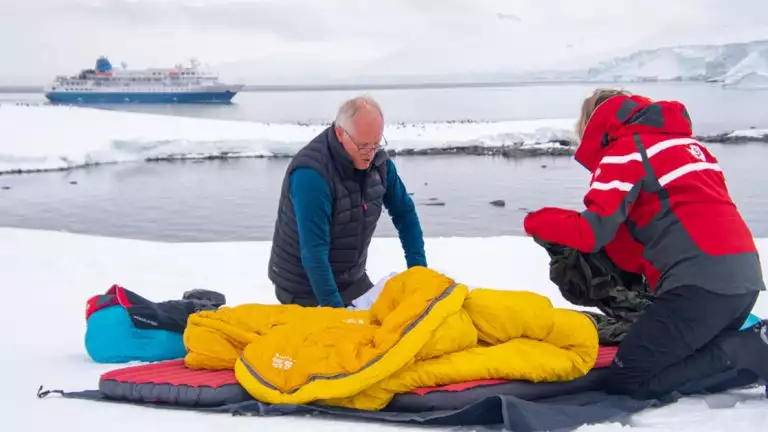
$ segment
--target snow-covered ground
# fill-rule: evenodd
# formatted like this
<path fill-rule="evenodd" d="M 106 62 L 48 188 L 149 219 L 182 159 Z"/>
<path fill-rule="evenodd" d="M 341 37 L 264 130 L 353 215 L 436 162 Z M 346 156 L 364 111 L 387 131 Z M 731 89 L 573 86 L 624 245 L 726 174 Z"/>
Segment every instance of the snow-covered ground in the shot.
<path fill-rule="evenodd" d="M 0 104 L 0 173 L 6 172 L 70 168 L 89 164 L 140 161 L 148 159 L 185 158 L 202 158 L 214 156 L 241 157 L 292 155 L 328 125 L 270 124 L 240 121 L 192 118 L 53 105 Z M 387 124 L 384 134 L 390 150 L 403 151 L 469 146 L 496 147 L 517 145 L 533 150 L 563 147 L 551 141 L 573 140 L 573 119 L 545 119 L 486 123 L 451 123 Z"/>
<path fill-rule="evenodd" d="M 152 430 L 293 431 L 314 429 L 323 431 L 364 428 L 371 431 L 393 429 L 392 425 L 369 423 L 360 424 L 324 417 L 253 418 L 171 411 L 66 399 L 55 396 L 37 400 L 35 393 L 41 384 L 48 389 L 78 390 L 96 388 L 100 374 L 120 365 L 98 365 L 89 360 L 84 349 L 84 301 L 117 283 L 157 301 L 180 297 L 185 290 L 201 287 L 217 290 L 225 294 L 229 305 L 251 302 L 276 303 L 266 273 L 270 242 L 177 244 L 96 237 L 53 232 L 0 228 L 0 283 L 7 306 L 0 316 L 0 328 L 4 329 L 0 367 L 3 373 L 2 431 L 47 431 L 57 426 L 84 432 Z M 548 258 L 545 252 L 529 238 L 517 237 L 492 238 L 433 238 L 426 241 L 427 255 L 431 267 L 469 286 L 535 291 L 549 296 L 556 306 L 570 307 L 548 279 Z M 583 427 L 580 431 L 673 431 L 678 432 L 706 430 L 727 431 L 759 431 L 768 421 L 768 403 L 761 394 L 762 389 L 752 389 L 704 398 L 687 398 L 673 405 L 637 414 L 632 418 L 630 430 L 614 423 Z M 369 273 L 375 279 L 406 267 L 396 238 L 375 238 L 370 249 Z M 757 315 L 768 316 L 768 298 L 764 293 L 755 308 Z M 768 266 L 768 238 L 759 241 L 763 267 Z"/>

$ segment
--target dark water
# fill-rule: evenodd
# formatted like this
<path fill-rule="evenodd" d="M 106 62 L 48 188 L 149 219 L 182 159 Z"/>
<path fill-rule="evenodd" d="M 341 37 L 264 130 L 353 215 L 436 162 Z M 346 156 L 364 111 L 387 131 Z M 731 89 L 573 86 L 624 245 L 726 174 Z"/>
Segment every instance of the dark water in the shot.
<path fill-rule="evenodd" d="M 36 228 L 132 238 L 173 241 L 271 240 L 280 184 L 288 160 L 243 159 L 224 161 L 144 163 L 101 167 L 81 170 L 0 177 L 0 194 L 0 226 Z M 474 156 L 400 156 L 395 159 L 399 171 L 416 204 L 426 237 L 520 235 L 525 210 L 551 205 L 580 209 L 588 178 L 585 170 L 569 157 L 542 157 L 513 160 Z M 710 145 L 724 168 L 733 197 L 756 236 L 768 236 L 768 194 L 763 186 L 768 182 L 768 145 L 756 143 L 739 145 Z M 389 237 L 397 234 L 385 212 L 375 235 Z M 506 200 L 506 207 L 493 207 L 488 202 L 499 199 Z"/>
<path fill-rule="evenodd" d="M 133 238 L 178 241 L 270 240 L 279 190 L 287 160 L 248 160 L 129 164 L 63 172 L 0 176 L 0 226 L 37 228 Z M 554 204 L 579 210 L 588 179 L 585 171 L 569 157 L 512 160 L 472 156 L 397 157 L 399 171 L 416 202 L 426 236 L 477 236 L 520 235 L 525 210 Z M 481 121 L 548 118 L 575 118 L 581 101 L 597 84 L 564 84 L 560 85 L 526 85 L 502 88 L 482 88 L 369 91 L 382 103 L 388 122 L 425 122 L 470 119 Z M 325 122 L 331 120 L 340 102 L 361 92 L 353 91 L 249 92 L 238 94 L 233 105 L 123 105 L 102 108 L 205 118 L 236 119 L 263 122 Z M 768 91 L 727 90 L 711 84 L 693 83 L 624 84 L 624 88 L 656 98 L 679 99 L 688 105 L 697 134 L 710 134 L 751 127 L 768 128 Z M 768 192 L 764 187 L 767 179 L 768 144 L 711 145 L 723 164 L 733 196 L 756 236 L 768 236 Z M 41 94 L 0 94 L 0 101 L 45 102 Z M 397 235 L 385 212 L 376 234 L 380 236 Z M 493 207 L 488 202 L 501 199 L 506 201 L 506 207 Z"/>

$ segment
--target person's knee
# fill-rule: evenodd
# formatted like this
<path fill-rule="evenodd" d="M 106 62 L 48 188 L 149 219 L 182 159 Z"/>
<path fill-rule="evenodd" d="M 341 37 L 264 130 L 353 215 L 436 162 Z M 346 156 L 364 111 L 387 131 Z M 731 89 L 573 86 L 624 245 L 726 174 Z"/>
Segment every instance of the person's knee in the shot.
<path fill-rule="evenodd" d="M 617 355 L 611 365 L 604 382 L 604 388 L 607 393 L 625 395 L 638 399 L 650 399 L 656 396 L 651 388 L 651 384 L 654 372 L 646 370 L 639 365 L 625 362 Z"/>
<path fill-rule="evenodd" d="M 649 380 L 629 379 L 624 375 L 611 373 L 607 378 L 605 384 L 605 389 L 606 393 L 617 395 L 625 395 L 637 399 L 645 400 L 646 399 L 655 399 L 660 395 L 649 387 Z"/>
<path fill-rule="evenodd" d="M 637 380 L 633 378 L 632 374 L 625 370 L 619 362 L 617 365 L 618 358 L 615 358 L 609 369 L 608 373 L 605 380 L 604 385 L 606 392 L 613 394 L 631 394 L 638 386 Z"/>

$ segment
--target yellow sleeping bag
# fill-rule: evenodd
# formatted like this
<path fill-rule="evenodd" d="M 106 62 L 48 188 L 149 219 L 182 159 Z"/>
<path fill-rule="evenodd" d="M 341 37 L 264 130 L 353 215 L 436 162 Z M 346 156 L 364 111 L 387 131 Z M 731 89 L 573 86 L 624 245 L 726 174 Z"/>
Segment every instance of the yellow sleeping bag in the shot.
<path fill-rule="evenodd" d="M 579 312 L 554 308 L 546 297 L 531 292 L 475 289 L 470 292 L 466 286 L 428 268 L 414 267 L 389 279 L 370 311 L 352 311 L 346 309 L 249 304 L 190 315 L 184 337 L 188 352 L 184 362 L 191 368 L 214 369 L 233 369 L 240 384 L 255 398 L 263 402 L 300 404 L 320 401 L 327 404 L 374 411 L 385 407 L 395 394 L 408 392 L 416 388 L 437 386 L 480 379 L 526 380 L 535 382 L 573 380 L 586 374 L 594 364 L 598 348 L 597 331 L 590 318 Z"/>

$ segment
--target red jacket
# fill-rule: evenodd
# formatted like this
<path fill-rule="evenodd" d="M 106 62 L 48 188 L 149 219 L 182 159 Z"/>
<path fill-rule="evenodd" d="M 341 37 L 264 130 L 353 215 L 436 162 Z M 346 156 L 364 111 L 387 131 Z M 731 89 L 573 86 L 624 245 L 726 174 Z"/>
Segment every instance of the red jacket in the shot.
<path fill-rule="evenodd" d="M 592 173 L 589 190 L 584 198 L 585 210 L 581 212 L 556 208 L 543 208 L 528 215 L 523 222 L 526 233 L 546 241 L 568 246 L 584 252 L 594 252 L 604 248 L 609 257 L 622 269 L 644 275 L 657 295 L 676 286 L 694 285 L 720 293 L 740 293 L 765 289 L 757 249 L 751 233 L 729 195 L 724 176 L 717 160 L 708 149 L 693 138 L 690 118 L 683 104 L 673 101 L 652 101 L 642 96 L 613 96 L 599 106 L 589 120 L 575 158 Z"/>

